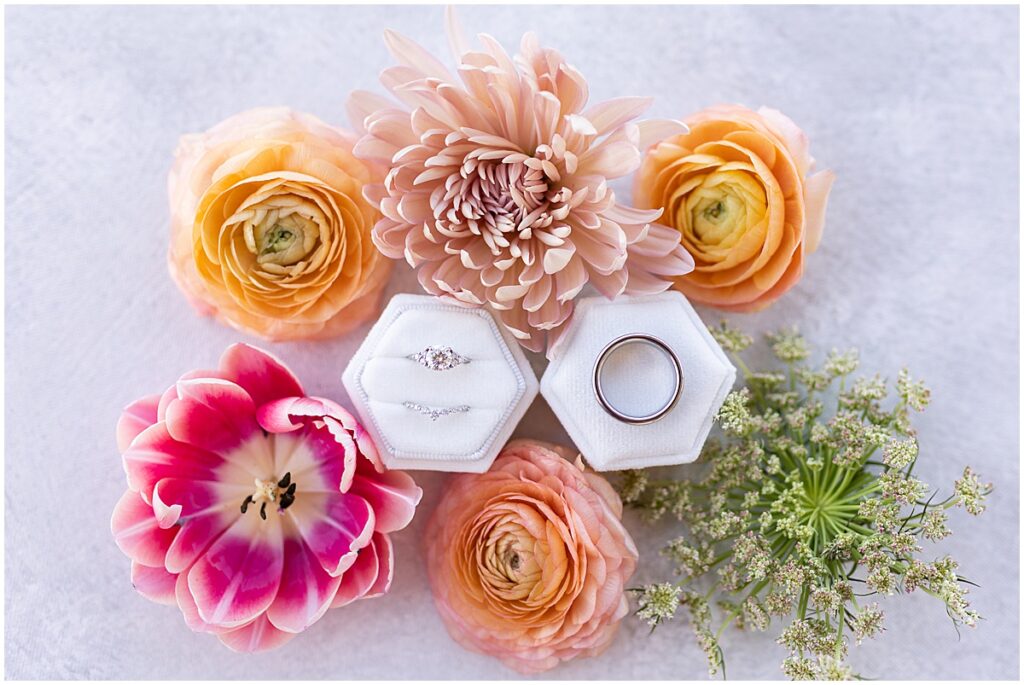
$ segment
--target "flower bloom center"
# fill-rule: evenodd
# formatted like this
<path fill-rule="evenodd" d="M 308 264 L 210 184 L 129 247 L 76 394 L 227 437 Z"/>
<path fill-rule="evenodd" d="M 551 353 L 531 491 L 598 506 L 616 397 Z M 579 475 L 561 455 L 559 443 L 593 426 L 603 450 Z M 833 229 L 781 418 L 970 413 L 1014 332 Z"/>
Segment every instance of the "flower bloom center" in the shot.
<path fill-rule="evenodd" d="M 279 203 L 290 204 L 294 202 L 296 206 L 265 208 L 261 207 L 253 211 L 243 227 L 243 234 L 247 248 L 256 258 L 257 263 L 264 268 L 271 265 L 270 269 L 288 267 L 295 265 L 310 256 L 319 242 L 320 231 L 309 211 L 298 198 L 274 198 Z"/>
<path fill-rule="evenodd" d="M 569 214 L 572 190 L 560 185 L 561 175 L 559 167 L 567 164 L 564 141 L 552 145 L 540 145 L 532 157 L 514 149 L 502 150 L 476 146 L 461 160 L 449 158 L 451 152 L 443 153 L 434 159 L 450 165 L 451 172 L 443 186 L 439 186 L 432 201 L 437 231 L 448 238 L 481 237 L 494 257 L 504 254 L 516 260 L 533 261 L 533 254 L 524 254 L 523 242 L 536 239 L 548 247 L 561 247 L 571 230 L 564 220 Z M 491 158 L 481 160 L 482 154 Z"/>
<path fill-rule="evenodd" d="M 273 478 L 268 480 L 254 479 L 254 491 L 243 500 L 241 507 L 241 513 L 246 514 L 250 505 L 259 505 L 259 515 L 263 520 L 267 520 L 266 509 L 268 503 L 278 503 L 278 512 L 283 512 L 294 502 L 297 485 L 291 481 L 291 473 L 287 472 L 280 480 Z"/>

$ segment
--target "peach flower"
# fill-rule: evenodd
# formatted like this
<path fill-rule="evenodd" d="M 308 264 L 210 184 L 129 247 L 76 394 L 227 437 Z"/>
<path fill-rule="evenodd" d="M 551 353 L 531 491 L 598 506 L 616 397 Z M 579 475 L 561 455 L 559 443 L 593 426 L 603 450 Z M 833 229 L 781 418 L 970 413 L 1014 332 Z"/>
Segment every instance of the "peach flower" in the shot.
<path fill-rule="evenodd" d="M 635 200 L 640 208 L 664 208 L 663 222 L 676 228 L 686 249 L 694 256 L 695 270 L 675 279 L 676 288 L 696 302 L 734 311 L 756 311 L 769 305 L 800 280 L 806 255 L 817 249 L 824 223 L 827 198 L 835 176 L 830 170 L 809 175 L 814 163 L 805 134 L 788 118 L 776 110 L 762 108 L 756 112 L 740 106 L 720 104 L 687 118 L 690 132 L 674 136 L 648 150 L 636 181 Z"/>
<path fill-rule="evenodd" d="M 451 636 L 466 648 L 497 657 L 508 666 L 523 673 L 540 673 L 574 657 L 597 655 L 611 643 L 619 622 L 629 611 L 623 590 L 636 565 L 638 554 L 633 542 L 621 523 L 622 503 L 607 481 L 566 460 L 571 454 L 567 449 L 536 441 L 516 440 L 506 446 L 488 473 L 459 475 L 451 483 L 428 525 L 427 564 L 436 605 Z"/>
<path fill-rule="evenodd" d="M 390 31 L 384 37 L 397 65 L 384 70 L 380 80 L 399 103 L 365 92 L 354 92 L 349 103 L 351 121 L 366 132 L 355 148 L 357 156 L 384 164 L 389 170 L 382 183 L 368 185 L 364 194 L 383 213 L 373 230 L 373 241 L 388 258 L 403 259 L 416 270 L 424 291 L 466 306 L 487 306 L 520 344 L 533 351 L 552 350 L 572 314 L 575 298 L 588 283 L 607 297 L 660 293 L 672 286 L 672 277 L 690 272 L 694 261 L 680 246 L 676 230 L 658 223 L 661 210 L 641 211 L 621 202 L 608 183 L 638 169 L 642 151 L 649 143 L 686 128 L 679 121 L 633 121 L 652 104 L 649 97 L 622 97 L 588 106 L 589 86 L 583 75 L 554 50 L 541 46 L 534 34 L 524 35 L 519 53 L 511 57 L 494 38 L 481 34 L 481 50 L 467 48 L 449 13 L 449 30 L 458 63 L 454 73 L 414 41 Z"/>
<path fill-rule="evenodd" d="M 182 137 L 168 182 L 171 210 L 170 272 L 176 283 L 201 313 L 211 315 L 234 327 L 274 341 L 338 336 L 376 314 L 390 265 L 374 248 L 369 233 L 379 215 L 362 197 L 363 186 L 375 179 L 370 167 L 352 156 L 354 137 L 309 115 L 282 108 L 259 108 L 235 115 L 204 133 Z"/>

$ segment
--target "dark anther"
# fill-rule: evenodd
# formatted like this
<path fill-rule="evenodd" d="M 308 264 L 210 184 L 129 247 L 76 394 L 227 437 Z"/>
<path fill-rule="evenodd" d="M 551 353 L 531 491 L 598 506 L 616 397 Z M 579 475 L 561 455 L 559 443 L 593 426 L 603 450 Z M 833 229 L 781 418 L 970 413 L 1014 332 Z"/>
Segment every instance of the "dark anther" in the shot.
<path fill-rule="evenodd" d="M 245 514 L 247 511 L 248 505 L 253 502 L 253 496 L 249 495 L 243 502 L 241 506 L 241 513 Z"/>
<path fill-rule="evenodd" d="M 261 519 L 265 520 L 267 519 L 266 512 L 266 502 L 263 502 L 260 509 L 260 515 Z"/>
<path fill-rule="evenodd" d="M 278 483 L 278 487 L 283 488 L 287 488 L 291 480 L 291 475 L 288 471 L 284 476 Z"/>
<path fill-rule="evenodd" d="M 294 501 L 294 496 L 286 493 L 281 495 L 280 502 L 280 510 L 282 511 L 288 508 Z"/>
<path fill-rule="evenodd" d="M 261 429 L 263 434 L 265 438 L 269 437 L 269 434 L 267 430 L 263 429 Z"/>
<path fill-rule="evenodd" d="M 297 485 L 293 482 L 287 489 L 286 493 L 285 494 L 290 497 L 294 498 L 294 496 L 296 489 Z"/>

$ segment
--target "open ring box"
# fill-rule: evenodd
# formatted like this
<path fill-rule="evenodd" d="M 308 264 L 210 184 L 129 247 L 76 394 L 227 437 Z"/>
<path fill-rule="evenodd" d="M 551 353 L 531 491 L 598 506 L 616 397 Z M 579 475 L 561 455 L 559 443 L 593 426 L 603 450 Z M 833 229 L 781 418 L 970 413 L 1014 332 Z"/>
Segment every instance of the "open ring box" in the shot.
<path fill-rule="evenodd" d="M 621 297 L 611 301 L 598 296 L 579 300 L 572 320 L 561 338 L 541 382 L 541 392 L 591 467 L 600 471 L 689 463 L 698 457 L 720 407 L 735 381 L 736 370 L 684 296 L 672 290 L 655 296 Z M 634 425 L 616 418 L 602 406 L 594 389 L 595 364 L 604 349 L 618 338 L 639 334 L 656 338 L 675 356 L 681 369 L 681 392 L 672 408 L 654 422 Z M 604 392 L 617 409 L 635 415 L 654 411 L 671 399 L 675 378 L 672 360 L 654 346 L 640 345 L 604 365 Z"/>
<path fill-rule="evenodd" d="M 685 298 L 675 291 L 652 296 L 580 299 L 539 386 L 540 390 L 592 469 L 602 471 L 685 463 L 697 459 L 719 408 L 735 379 L 736 371 Z M 400 294 L 389 303 L 344 372 L 343 381 L 352 402 L 389 468 L 474 472 L 486 472 L 538 393 L 538 381 L 519 345 L 497 324 L 487 309 L 463 307 L 432 296 Z M 595 388 L 595 365 L 610 342 L 631 334 L 656 338 L 656 346 L 625 347 L 605 356 L 603 392 L 606 400 L 626 414 L 641 415 L 664 405 L 679 371 L 680 396 L 658 420 L 636 425 L 616 418 L 602 406 Z"/>
<path fill-rule="evenodd" d="M 343 383 L 367 431 L 371 434 L 387 468 L 447 471 L 486 472 L 538 393 L 538 381 L 518 343 L 497 325 L 488 310 L 451 304 L 432 296 L 401 294 L 393 297 L 344 371 Z"/>

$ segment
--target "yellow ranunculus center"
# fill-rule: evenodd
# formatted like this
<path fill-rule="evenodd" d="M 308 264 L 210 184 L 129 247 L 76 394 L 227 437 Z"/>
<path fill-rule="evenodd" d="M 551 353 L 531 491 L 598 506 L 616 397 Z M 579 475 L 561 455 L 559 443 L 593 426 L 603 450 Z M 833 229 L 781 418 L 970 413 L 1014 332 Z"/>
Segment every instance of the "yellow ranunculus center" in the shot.
<path fill-rule="evenodd" d="M 317 224 L 310 218 L 290 207 L 258 211 L 253 221 L 247 222 L 244 229 L 244 234 L 247 247 L 256 257 L 259 265 L 274 264 L 280 266 L 290 266 L 303 260 L 315 249 L 320 233 Z"/>
<path fill-rule="evenodd" d="M 724 166 L 709 174 L 690 192 L 682 209 L 687 215 L 694 235 L 704 244 L 722 247 L 730 247 L 740 240 L 748 228 L 761 221 L 767 210 L 767 201 L 764 187 L 751 172 L 739 169 L 729 169 Z"/>

